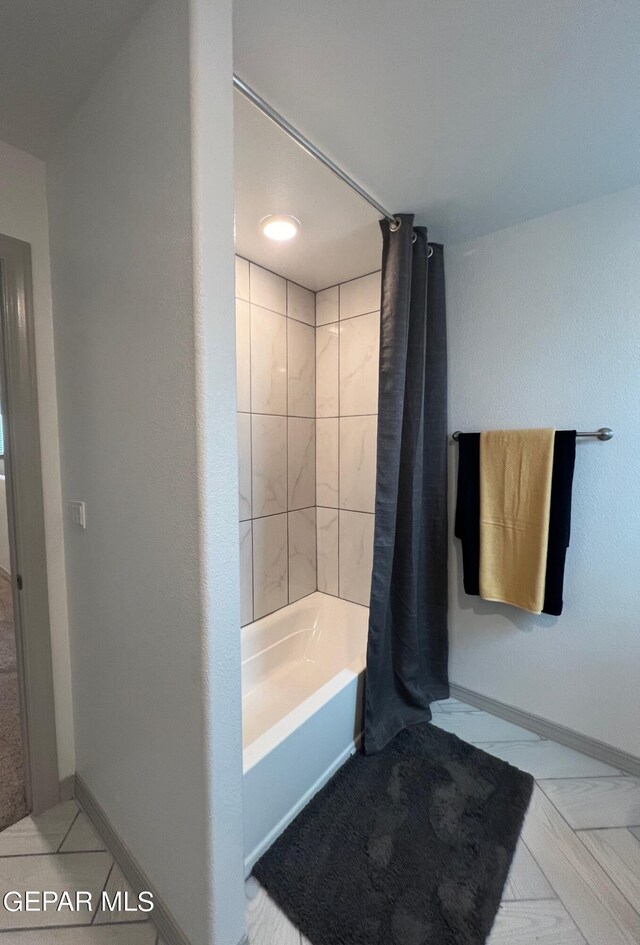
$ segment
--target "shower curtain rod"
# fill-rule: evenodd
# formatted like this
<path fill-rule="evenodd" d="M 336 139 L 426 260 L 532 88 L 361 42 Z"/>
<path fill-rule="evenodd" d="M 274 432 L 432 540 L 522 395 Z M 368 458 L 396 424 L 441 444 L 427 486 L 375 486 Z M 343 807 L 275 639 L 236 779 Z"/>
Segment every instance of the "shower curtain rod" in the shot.
<path fill-rule="evenodd" d="M 609 428 L 599 428 L 598 430 L 589 432 L 576 432 L 576 437 L 596 437 L 603 441 L 607 441 L 613 437 L 613 430 Z M 458 441 L 462 431 L 455 431 L 452 435 L 453 441 Z"/>
<path fill-rule="evenodd" d="M 233 86 L 298 144 L 309 154 L 324 165 L 391 223 L 398 227 L 399 223 L 397 216 L 387 210 L 344 171 L 291 124 L 238 76 L 233 74 Z"/>

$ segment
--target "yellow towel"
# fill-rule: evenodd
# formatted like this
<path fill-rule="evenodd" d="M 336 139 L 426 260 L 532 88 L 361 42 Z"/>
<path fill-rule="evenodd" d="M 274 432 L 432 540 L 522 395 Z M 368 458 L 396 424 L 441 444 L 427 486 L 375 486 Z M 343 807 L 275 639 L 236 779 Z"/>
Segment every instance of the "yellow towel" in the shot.
<path fill-rule="evenodd" d="M 480 438 L 480 557 L 479 578 L 480 596 L 487 600 L 505 602 L 533 613 L 541 613 L 544 603 L 545 582 L 554 441 L 554 429 L 531 429 L 482 432 Z"/>

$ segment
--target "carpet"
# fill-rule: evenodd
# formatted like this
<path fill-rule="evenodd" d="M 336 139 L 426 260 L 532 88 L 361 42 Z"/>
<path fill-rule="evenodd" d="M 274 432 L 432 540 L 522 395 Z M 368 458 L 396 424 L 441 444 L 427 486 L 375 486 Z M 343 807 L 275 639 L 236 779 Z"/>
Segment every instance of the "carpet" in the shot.
<path fill-rule="evenodd" d="M 16 822 L 27 814 L 23 762 L 22 734 L 17 672 L 12 591 L 10 581 L 0 573 L 0 830 Z"/>
<path fill-rule="evenodd" d="M 320 791 L 255 866 L 254 875 L 289 918 L 314 945 L 484 945 L 496 915 L 533 786 L 533 777 L 427 723 L 402 731 L 381 753 L 372 756 L 354 755 Z"/>

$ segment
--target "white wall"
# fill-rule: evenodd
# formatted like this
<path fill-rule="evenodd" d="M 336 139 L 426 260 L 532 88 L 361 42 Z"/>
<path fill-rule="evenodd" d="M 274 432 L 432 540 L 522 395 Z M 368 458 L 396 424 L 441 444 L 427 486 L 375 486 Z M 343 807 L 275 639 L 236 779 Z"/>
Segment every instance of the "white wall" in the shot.
<path fill-rule="evenodd" d="M 243 930 L 238 568 L 233 296 L 231 57 L 230 4 L 194 4 L 191 37 L 188 4 L 157 0 L 148 9 L 62 136 L 48 165 L 53 280 L 64 497 L 87 501 L 87 531 L 66 527 L 77 769 L 191 941 L 235 945 Z M 203 140 L 209 161 L 203 171 Z"/>
<path fill-rule="evenodd" d="M 232 0 L 191 0 L 190 32 L 192 183 L 194 261 L 194 299 L 198 452 L 198 479 L 200 506 L 200 579 L 203 623 L 202 662 L 205 685 L 207 772 L 211 861 L 209 865 L 211 897 L 208 903 L 212 945 L 235 945 L 245 932 L 242 787 L 242 735 L 240 657 L 240 618 L 236 404 L 233 229 L 234 206 L 232 72 Z"/>
<path fill-rule="evenodd" d="M 550 426 L 588 430 L 608 425 L 616 431 L 612 441 L 579 440 L 574 483 L 571 545 L 567 557 L 564 614 L 560 617 L 533 617 L 509 607 L 486 603 L 465 595 L 461 586 L 459 542 L 452 543 L 450 584 L 451 678 L 454 682 L 640 756 L 640 650 L 638 630 L 640 607 L 640 439 L 638 435 L 638 406 L 640 402 L 640 188 L 633 188 L 448 249 L 446 254 L 449 343 L 449 428 L 471 431 L 492 428 Z M 452 511 L 457 447 L 451 446 Z"/>
<path fill-rule="evenodd" d="M 58 437 L 58 419 L 52 319 L 48 227 L 44 162 L 0 141 L 0 233 L 26 241 L 31 245 L 37 377 L 43 482 L 46 548 L 59 774 L 62 779 L 75 771 L 67 605 Z"/>

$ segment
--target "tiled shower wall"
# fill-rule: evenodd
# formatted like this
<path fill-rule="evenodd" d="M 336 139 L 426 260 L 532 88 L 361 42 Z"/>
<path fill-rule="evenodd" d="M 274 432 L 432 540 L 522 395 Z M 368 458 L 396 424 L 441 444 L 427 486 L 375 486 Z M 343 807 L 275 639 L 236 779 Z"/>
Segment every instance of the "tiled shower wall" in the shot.
<path fill-rule="evenodd" d="M 374 525 L 379 343 L 380 271 L 321 291 L 316 296 L 316 445 L 317 561 L 318 590 L 365 605 L 369 605 Z"/>
<path fill-rule="evenodd" d="M 315 433 L 315 294 L 241 258 L 236 257 L 236 319 L 241 588 L 241 618 L 244 625 L 316 590 Z"/>
<path fill-rule="evenodd" d="M 379 339 L 380 272 L 326 289 L 316 294 L 239 257 L 236 261 L 236 291 L 241 591 L 242 621 L 244 625 L 317 590 L 368 606 L 369 601 L 374 521 Z"/>

